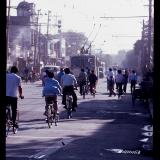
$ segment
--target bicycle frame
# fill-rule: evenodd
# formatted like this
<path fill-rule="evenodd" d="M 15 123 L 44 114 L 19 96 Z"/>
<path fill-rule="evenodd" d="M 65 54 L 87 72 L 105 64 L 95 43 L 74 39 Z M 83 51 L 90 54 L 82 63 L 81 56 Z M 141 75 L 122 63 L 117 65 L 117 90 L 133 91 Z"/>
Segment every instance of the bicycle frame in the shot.
<path fill-rule="evenodd" d="M 47 107 L 47 113 L 46 117 L 47 115 L 47 120 L 46 120 L 48 124 L 48 127 L 51 128 L 53 121 L 55 122 L 55 126 L 57 126 L 57 123 L 59 119 L 59 116 L 56 111 L 54 107 L 54 101 L 51 102 L 53 103 L 48 103 L 46 107 Z"/>
<path fill-rule="evenodd" d="M 72 95 L 71 95 L 68 93 L 67 92 L 66 99 L 66 104 L 68 117 L 69 120 L 72 116 L 72 104 L 73 100 Z"/>
<path fill-rule="evenodd" d="M 17 128 L 15 127 L 13 127 L 12 112 L 11 107 L 9 104 L 7 107 L 6 105 L 6 138 L 8 135 L 11 127 L 12 128 L 13 128 L 13 133 L 16 134 L 17 130 Z M 17 114 L 16 121 L 17 125 L 19 121 L 19 112 L 17 109 Z"/>

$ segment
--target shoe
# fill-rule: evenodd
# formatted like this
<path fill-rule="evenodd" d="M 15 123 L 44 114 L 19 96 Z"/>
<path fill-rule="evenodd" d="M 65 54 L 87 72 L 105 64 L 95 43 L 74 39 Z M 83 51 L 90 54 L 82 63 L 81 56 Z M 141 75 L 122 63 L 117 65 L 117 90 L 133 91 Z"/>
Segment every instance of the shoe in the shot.
<path fill-rule="evenodd" d="M 13 133 L 16 134 L 18 130 L 18 128 L 14 126 L 13 127 Z"/>
<path fill-rule="evenodd" d="M 12 126 L 15 128 L 19 128 L 18 124 L 16 123 Z"/>

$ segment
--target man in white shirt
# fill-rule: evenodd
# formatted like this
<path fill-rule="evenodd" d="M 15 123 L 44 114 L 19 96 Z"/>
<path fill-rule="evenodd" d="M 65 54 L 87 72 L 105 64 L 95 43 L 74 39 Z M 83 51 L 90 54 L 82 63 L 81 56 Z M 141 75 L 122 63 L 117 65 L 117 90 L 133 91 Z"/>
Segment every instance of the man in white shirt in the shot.
<path fill-rule="evenodd" d="M 17 75 L 18 71 L 17 67 L 16 66 L 12 66 L 11 69 L 11 73 L 7 73 L 6 76 L 6 105 L 11 105 L 12 112 L 13 128 L 14 130 L 14 128 L 18 128 L 18 125 L 16 123 L 17 109 L 17 105 L 18 93 L 19 91 L 19 96 L 21 99 L 24 98 L 22 95 L 21 78 L 21 77 Z"/>
<path fill-rule="evenodd" d="M 65 74 L 61 77 L 61 85 L 63 89 L 63 91 L 62 104 L 66 105 L 66 95 L 68 92 L 72 95 L 73 99 L 72 110 L 75 111 L 76 111 L 75 109 L 77 106 L 77 98 L 76 94 L 74 90 L 74 86 L 77 86 L 77 81 L 74 75 L 70 73 L 70 69 L 69 68 L 65 68 L 64 70 Z"/>

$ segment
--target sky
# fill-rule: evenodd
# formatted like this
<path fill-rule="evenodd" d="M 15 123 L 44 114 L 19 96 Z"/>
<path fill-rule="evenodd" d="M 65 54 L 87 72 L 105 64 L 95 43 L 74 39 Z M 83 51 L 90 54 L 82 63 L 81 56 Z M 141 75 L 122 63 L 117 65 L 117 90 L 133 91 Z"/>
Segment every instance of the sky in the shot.
<path fill-rule="evenodd" d="M 104 17 L 121 17 L 144 16 L 148 16 L 148 6 L 149 0 L 25 0 L 30 3 L 32 2 L 36 4 L 36 11 L 40 9 L 42 14 L 39 20 L 40 22 L 47 23 L 47 15 L 44 14 L 51 10 L 51 23 L 56 24 L 56 17 L 62 20 L 62 31 L 66 31 L 70 30 L 78 32 L 82 32 L 88 37 L 95 49 L 102 49 L 103 53 L 110 54 L 116 54 L 120 50 L 128 50 L 133 49 L 133 46 L 136 41 L 141 38 L 142 30 L 142 21 L 148 19 L 148 17 L 130 18 L 101 18 Z M 17 6 L 22 0 L 11 0 L 11 6 Z M 42 32 L 46 33 L 47 28 L 45 25 L 42 29 Z M 11 9 L 11 15 L 15 15 L 15 9 Z M 49 31 L 51 32 L 57 30 L 52 27 Z"/>

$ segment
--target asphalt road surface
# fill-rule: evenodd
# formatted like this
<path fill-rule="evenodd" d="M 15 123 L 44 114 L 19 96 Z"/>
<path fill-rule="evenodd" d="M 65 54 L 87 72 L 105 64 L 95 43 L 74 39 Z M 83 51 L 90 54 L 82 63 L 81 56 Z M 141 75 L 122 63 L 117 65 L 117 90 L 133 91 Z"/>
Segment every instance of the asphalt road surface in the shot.
<path fill-rule="evenodd" d="M 16 135 L 10 132 L 8 137 L 6 139 L 6 160 L 32 160 L 36 159 L 45 160 L 153 160 L 152 156 L 142 154 L 140 146 L 150 132 L 145 129 L 151 125 L 150 118 L 148 111 L 142 103 L 143 102 L 137 102 L 133 108 L 131 101 L 131 98 L 128 86 L 128 92 L 120 99 L 116 96 L 108 97 L 106 81 L 105 79 L 100 79 L 98 83 L 95 99 L 90 95 L 86 95 L 85 100 L 77 91 L 78 101 L 78 106 L 77 111 L 73 113 L 72 119 L 67 119 L 67 114 L 61 103 L 61 98 L 59 95 L 58 99 L 60 115 L 60 119 L 57 126 L 53 126 L 49 129 L 45 121 L 44 110 L 45 102 L 43 97 L 42 99 L 42 89 L 41 82 L 29 83 L 23 83 L 23 90 L 25 98 L 23 100 L 19 99 L 18 106 L 20 116 L 19 129 Z"/>

